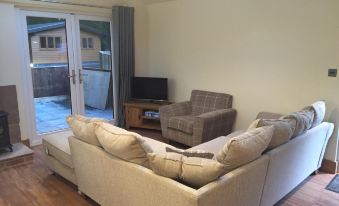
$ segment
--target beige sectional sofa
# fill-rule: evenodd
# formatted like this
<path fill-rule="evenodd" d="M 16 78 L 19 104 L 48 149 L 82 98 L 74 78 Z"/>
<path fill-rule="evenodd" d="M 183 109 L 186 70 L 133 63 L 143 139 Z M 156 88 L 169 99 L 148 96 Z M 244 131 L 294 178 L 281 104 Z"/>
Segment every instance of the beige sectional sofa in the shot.
<path fill-rule="evenodd" d="M 101 205 L 137 206 L 211 206 L 225 205 L 232 206 L 254 206 L 259 205 L 266 206 L 273 205 L 292 190 L 313 172 L 320 167 L 328 139 L 331 135 L 334 127 L 332 123 L 323 122 L 319 125 L 292 139 L 286 143 L 265 153 L 261 157 L 222 176 L 218 180 L 211 182 L 200 188 L 195 189 L 172 179 L 157 175 L 150 169 L 118 158 L 108 153 L 101 147 L 89 144 L 74 137 L 69 137 L 69 143 L 78 189 Z M 237 132 L 224 137 L 220 137 L 192 148 L 215 153 L 221 150 L 229 138 L 233 137 L 242 132 Z M 143 138 L 153 148 L 154 152 L 164 152 L 166 147 L 172 146 L 149 138 Z"/>

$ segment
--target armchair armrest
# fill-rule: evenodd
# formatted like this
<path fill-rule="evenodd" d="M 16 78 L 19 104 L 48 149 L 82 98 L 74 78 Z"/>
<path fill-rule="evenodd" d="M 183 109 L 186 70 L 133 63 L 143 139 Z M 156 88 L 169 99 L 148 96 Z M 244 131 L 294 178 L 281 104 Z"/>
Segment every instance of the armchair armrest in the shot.
<path fill-rule="evenodd" d="M 191 113 L 191 103 L 190 101 L 186 101 L 184 102 L 176 103 L 168 105 L 162 106 L 159 108 L 161 127 L 163 137 L 167 137 L 167 130 L 169 118 L 173 116 L 180 116 L 187 115 Z"/>
<path fill-rule="evenodd" d="M 193 138 L 194 138 L 193 142 L 199 144 L 202 142 L 205 142 L 220 136 L 224 136 L 232 132 L 233 127 L 235 120 L 236 114 L 236 110 L 232 109 L 220 109 L 222 110 L 218 110 L 201 114 L 195 118 L 193 130 Z"/>

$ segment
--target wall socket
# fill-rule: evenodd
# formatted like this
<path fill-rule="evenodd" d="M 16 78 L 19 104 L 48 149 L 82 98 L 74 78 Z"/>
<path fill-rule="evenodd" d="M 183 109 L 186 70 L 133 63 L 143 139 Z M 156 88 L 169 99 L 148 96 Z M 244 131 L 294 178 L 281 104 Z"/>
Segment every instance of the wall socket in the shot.
<path fill-rule="evenodd" d="M 335 68 L 332 68 L 328 69 L 328 76 L 331 77 L 336 77 L 337 75 L 337 69 Z"/>

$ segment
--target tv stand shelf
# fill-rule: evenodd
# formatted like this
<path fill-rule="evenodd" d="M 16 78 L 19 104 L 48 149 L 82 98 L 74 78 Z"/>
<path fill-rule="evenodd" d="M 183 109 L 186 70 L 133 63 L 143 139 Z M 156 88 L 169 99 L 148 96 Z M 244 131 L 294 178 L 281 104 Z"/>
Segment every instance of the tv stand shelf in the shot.
<path fill-rule="evenodd" d="M 161 130 L 160 122 L 160 118 L 158 117 L 153 117 L 147 116 L 146 117 L 145 112 L 150 111 L 159 112 L 159 107 L 163 105 L 170 104 L 169 102 L 162 102 L 156 103 L 152 102 L 130 101 L 124 103 L 124 112 L 126 124 L 126 129 L 130 129 L 132 127 L 137 128 L 141 128 L 157 130 Z"/>

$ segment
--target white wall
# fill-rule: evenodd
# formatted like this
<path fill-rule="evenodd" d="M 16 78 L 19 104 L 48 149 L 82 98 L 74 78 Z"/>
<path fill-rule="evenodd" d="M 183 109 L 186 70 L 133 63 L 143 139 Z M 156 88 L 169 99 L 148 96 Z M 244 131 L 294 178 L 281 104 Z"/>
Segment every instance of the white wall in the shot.
<path fill-rule="evenodd" d="M 137 74 L 141 76 L 160 76 L 169 78 L 169 91 L 170 99 L 174 101 L 188 100 L 191 89 L 201 89 L 228 93 L 234 95 L 234 108 L 238 111 L 236 125 L 236 130 L 245 128 L 249 125 L 259 111 L 268 111 L 282 113 L 295 111 L 319 99 L 326 99 L 328 107 L 326 119 L 339 124 L 339 79 L 327 77 L 327 68 L 338 68 L 339 62 L 339 1 L 335 0 L 273 0 L 178 0 L 161 3 L 151 4 L 147 6 L 149 28 L 148 33 L 148 67 L 138 70 Z M 326 155 L 327 159 L 335 160 L 337 144 L 337 130 L 330 141 Z"/>
<path fill-rule="evenodd" d="M 24 105 L 20 102 L 23 102 L 23 98 L 21 81 L 20 74 L 20 56 L 19 47 L 17 39 L 16 26 L 16 16 L 14 6 L 13 4 L 6 4 L 0 3 L 0 29 L 1 27 L 0 36 L 0 86 L 16 85 L 17 94 L 19 110 L 20 121 L 20 127 L 22 135 L 22 139 L 26 139 L 25 133 L 26 129 L 24 125 L 25 121 L 24 112 Z M 6 98 L 5 96 L 1 98 Z"/>

